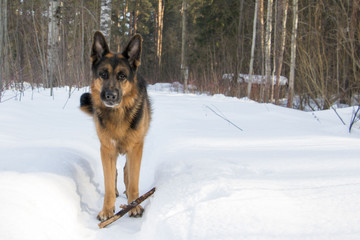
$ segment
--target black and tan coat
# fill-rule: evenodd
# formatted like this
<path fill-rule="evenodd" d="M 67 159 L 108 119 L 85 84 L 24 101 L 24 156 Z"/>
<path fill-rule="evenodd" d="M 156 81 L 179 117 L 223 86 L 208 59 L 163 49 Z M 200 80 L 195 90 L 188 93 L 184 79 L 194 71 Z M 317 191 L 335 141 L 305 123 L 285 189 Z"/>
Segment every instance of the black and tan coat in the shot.
<path fill-rule="evenodd" d="M 116 183 L 117 174 L 116 165 L 118 154 L 126 154 L 126 163 L 124 169 L 124 181 L 129 204 L 139 196 L 138 184 L 139 186 L 139 176 L 145 136 L 148 130 L 151 118 L 151 107 L 146 88 L 146 81 L 136 73 L 141 62 L 142 39 L 140 35 L 135 35 L 130 41 L 125 49 L 122 53 L 111 53 L 104 37 L 100 32 L 95 32 L 91 56 L 93 79 L 91 86 L 91 93 L 84 93 L 80 98 L 81 109 L 85 112 L 93 116 L 95 123 L 97 133 L 101 144 L 101 156 L 104 174 L 105 190 L 105 194 L 103 208 L 98 215 L 98 220 L 105 220 L 113 215 L 115 208 L 115 199 L 118 194 Z M 139 206 L 130 212 L 130 216 L 141 216 L 143 211 L 143 207 Z"/>

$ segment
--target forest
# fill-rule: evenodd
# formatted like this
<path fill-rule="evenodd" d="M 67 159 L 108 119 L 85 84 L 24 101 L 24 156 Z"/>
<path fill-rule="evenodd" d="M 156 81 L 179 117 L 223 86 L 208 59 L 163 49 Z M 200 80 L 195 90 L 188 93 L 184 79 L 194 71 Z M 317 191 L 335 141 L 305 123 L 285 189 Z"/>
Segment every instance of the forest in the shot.
<path fill-rule="evenodd" d="M 47 87 L 70 86 L 74 88 L 88 86 L 91 80 L 90 53 L 94 31 L 101 30 L 108 40 L 110 47 L 113 51 L 121 51 L 127 41 L 136 33 L 142 34 L 143 40 L 142 65 L 139 71 L 151 84 L 159 82 L 179 82 L 185 86 L 185 90 L 211 94 L 223 94 L 240 98 L 247 97 L 260 102 L 270 102 L 296 108 L 328 109 L 335 104 L 358 105 L 360 85 L 360 21 L 359 16 L 360 0 L 301 0 L 119 0 L 0 0 L 0 91 L 12 88 L 23 91 L 25 82 L 32 87 Z M 288 79 L 285 84 L 280 84 L 280 75 Z M 259 81 L 253 81 L 254 76 L 261 76 Z"/>

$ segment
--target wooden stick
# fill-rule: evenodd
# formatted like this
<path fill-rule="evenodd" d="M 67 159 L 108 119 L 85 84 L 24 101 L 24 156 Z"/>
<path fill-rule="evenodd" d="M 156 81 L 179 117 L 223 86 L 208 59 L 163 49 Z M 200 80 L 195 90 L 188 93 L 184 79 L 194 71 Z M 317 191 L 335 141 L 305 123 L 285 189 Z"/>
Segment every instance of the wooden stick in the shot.
<path fill-rule="evenodd" d="M 149 191 L 132 202 L 124 207 L 123 209 L 108 219 L 103 221 L 102 222 L 98 224 L 99 228 L 103 228 L 117 220 L 123 216 L 129 211 L 138 205 L 150 196 L 155 192 L 156 188 L 154 187 Z"/>

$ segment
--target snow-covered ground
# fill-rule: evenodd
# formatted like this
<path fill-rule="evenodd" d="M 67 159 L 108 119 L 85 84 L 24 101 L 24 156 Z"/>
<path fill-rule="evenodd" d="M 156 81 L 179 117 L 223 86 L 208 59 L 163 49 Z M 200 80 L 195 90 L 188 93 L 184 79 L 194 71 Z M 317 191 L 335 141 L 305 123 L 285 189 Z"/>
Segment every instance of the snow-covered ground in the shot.
<path fill-rule="evenodd" d="M 143 204 L 145 211 L 143 218 L 136 219 L 126 216 L 104 229 L 98 229 L 96 216 L 102 205 L 104 190 L 99 144 L 92 119 L 79 110 L 79 97 L 86 89 L 76 90 L 67 103 L 68 90 L 64 88 L 55 89 L 55 98 L 49 97 L 49 90 L 38 89 L 26 91 L 23 97 L 0 103 L 0 239 L 155 239 L 159 240 L 192 239 L 277 239 L 299 240 L 310 239 L 319 239 L 360 240 L 360 131 L 357 125 L 349 135 L 347 126 L 343 126 L 333 111 L 305 112 L 221 96 L 190 95 L 160 91 L 149 88 L 153 106 L 153 120 L 146 140 L 140 178 L 140 192 L 144 193 L 154 186 L 158 187 L 156 193 Z M 121 173 L 125 157 L 118 157 L 119 180 L 119 192 L 124 189 Z M 352 108 L 337 109 L 344 121 L 350 122 Z M 243 131 L 219 117 L 213 111 L 227 118 Z M 126 202 L 125 196 L 117 199 L 116 207 Z M 12 97 L 15 92 L 7 91 L 3 99 Z"/>
<path fill-rule="evenodd" d="M 252 79 L 251 82 L 257 84 L 265 83 L 265 76 L 261 75 L 252 75 Z M 248 74 L 241 74 L 241 72 L 238 76 L 237 81 L 239 83 L 243 83 L 243 82 L 247 83 L 250 82 L 250 75 Z M 279 84 L 281 85 L 285 85 L 288 83 L 288 79 L 284 76 L 280 76 L 279 80 Z M 233 77 L 234 79 L 234 74 L 223 74 L 222 79 L 226 79 L 232 81 Z M 276 83 L 277 77 L 275 76 L 271 76 L 271 82 L 274 86 Z"/>

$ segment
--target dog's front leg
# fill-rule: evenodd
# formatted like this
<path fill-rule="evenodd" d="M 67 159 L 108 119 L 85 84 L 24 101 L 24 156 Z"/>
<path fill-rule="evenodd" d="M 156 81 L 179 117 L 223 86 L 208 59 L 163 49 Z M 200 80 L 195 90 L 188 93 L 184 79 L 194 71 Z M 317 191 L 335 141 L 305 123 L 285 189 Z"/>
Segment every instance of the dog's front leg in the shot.
<path fill-rule="evenodd" d="M 118 155 L 118 153 L 115 147 L 109 147 L 101 143 L 101 156 L 104 175 L 105 191 L 105 195 L 104 200 L 103 207 L 102 211 L 98 214 L 97 218 L 102 221 L 107 219 L 113 215 L 115 210 L 115 203 L 116 195 L 115 191 L 116 187 L 116 162 Z"/>
<path fill-rule="evenodd" d="M 124 170 L 124 180 L 126 187 L 126 192 L 128 199 L 128 203 L 130 203 L 139 197 L 139 178 L 141 162 L 143 150 L 143 142 L 141 143 L 135 144 L 135 146 L 127 153 L 127 157 L 126 164 Z M 133 209 L 129 211 L 129 215 L 133 217 L 141 217 L 144 210 L 143 209 L 139 204 L 138 206 Z"/>

